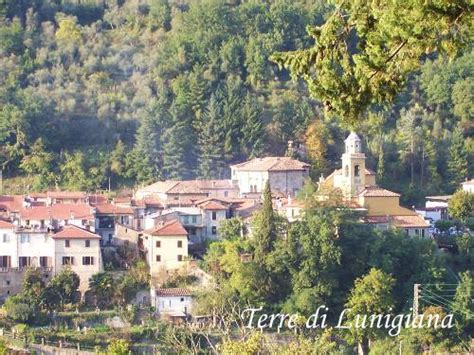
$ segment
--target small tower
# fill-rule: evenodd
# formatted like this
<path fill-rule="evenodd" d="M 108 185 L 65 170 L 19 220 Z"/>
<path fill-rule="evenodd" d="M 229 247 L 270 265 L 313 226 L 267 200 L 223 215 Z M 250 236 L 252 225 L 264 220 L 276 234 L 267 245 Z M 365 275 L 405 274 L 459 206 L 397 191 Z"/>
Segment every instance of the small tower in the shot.
<path fill-rule="evenodd" d="M 365 155 L 362 151 L 361 144 L 361 140 L 355 132 L 351 132 L 345 140 L 345 152 L 342 156 L 342 166 L 345 185 L 345 192 L 348 197 L 355 197 L 365 186 Z"/>

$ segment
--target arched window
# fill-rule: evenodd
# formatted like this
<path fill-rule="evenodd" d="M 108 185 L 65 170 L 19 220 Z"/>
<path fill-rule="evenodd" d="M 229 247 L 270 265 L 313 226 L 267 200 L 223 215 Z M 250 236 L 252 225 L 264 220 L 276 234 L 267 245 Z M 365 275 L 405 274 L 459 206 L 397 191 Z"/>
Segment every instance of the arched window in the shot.
<path fill-rule="evenodd" d="M 357 177 L 360 175 L 360 169 L 359 165 L 355 165 L 354 175 Z"/>
<path fill-rule="evenodd" d="M 349 168 L 347 164 L 345 167 L 345 177 L 348 177 L 349 175 Z"/>

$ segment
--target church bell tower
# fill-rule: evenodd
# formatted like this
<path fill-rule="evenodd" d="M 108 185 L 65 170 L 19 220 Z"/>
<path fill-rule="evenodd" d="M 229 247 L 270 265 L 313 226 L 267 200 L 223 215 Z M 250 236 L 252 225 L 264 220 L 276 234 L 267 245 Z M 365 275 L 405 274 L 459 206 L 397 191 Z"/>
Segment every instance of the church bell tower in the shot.
<path fill-rule="evenodd" d="M 345 140 L 345 151 L 342 156 L 342 167 L 345 184 L 345 192 L 348 197 L 355 197 L 365 186 L 365 155 L 362 151 L 361 140 L 355 132 L 351 132 Z"/>

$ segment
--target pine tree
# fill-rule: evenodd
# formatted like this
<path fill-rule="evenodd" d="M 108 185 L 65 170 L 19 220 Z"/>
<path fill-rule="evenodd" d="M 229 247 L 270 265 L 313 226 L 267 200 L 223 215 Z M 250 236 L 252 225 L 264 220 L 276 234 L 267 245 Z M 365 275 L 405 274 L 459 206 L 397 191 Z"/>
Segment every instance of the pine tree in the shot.
<path fill-rule="evenodd" d="M 271 189 L 268 180 L 267 181 L 263 193 L 263 203 L 262 210 L 257 215 L 254 220 L 253 228 L 254 230 L 253 234 L 255 246 L 255 260 L 259 265 L 264 265 L 265 263 L 266 256 L 272 251 L 277 238 L 276 224 L 276 218 L 272 203 Z"/>
<path fill-rule="evenodd" d="M 236 155 L 240 150 L 240 135 L 242 123 L 241 120 L 241 86 L 240 82 L 227 82 L 223 95 L 222 106 L 222 119 L 224 123 L 225 138 L 224 143 L 225 161 L 230 162 L 235 160 Z"/>
<path fill-rule="evenodd" d="M 171 121 L 168 128 L 166 128 L 163 134 L 163 173 L 165 178 L 177 180 L 185 178 L 187 176 L 189 163 L 186 161 L 189 136 L 192 132 L 187 129 L 189 126 L 186 121 L 181 115 L 180 109 L 177 105 L 173 104 L 169 111 Z"/>
<path fill-rule="evenodd" d="M 241 145 L 244 155 L 249 158 L 259 157 L 263 152 L 263 142 L 265 133 L 263 123 L 261 118 L 262 110 L 258 103 L 249 92 L 248 92 L 244 99 L 241 112 L 243 123 L 244 121 L 243 134 Z"/>
<path fill-rule="evenodd" d="M 133 174 L 139 182 L 148 182 L 162 177 L 162 137 L 165 125 L 169 120 L 165 100 L 161 99 L 153 104 L 146 112 L 137 131 L 134 148 L 133 148 L 130 165 Z"/>
<path fill-rule="evenodd" d="M 200 177 L 205 179 L 218 178 L 223 178 L 225 164 L 224 151 L 224 132 L 223 123 L 221 119 L 222 115 L 222 111 L 221 104 L 217 96 L 213 94 L 210 99 L 203 116 L 203 122 L 204 124 L 198 138 L 200 148 L 199 165 L 199 173 Z"/>
<path fill-rule="evenodd" d="M 451 142 L 449 149 L 448 171 L 450 180 L 450 184 L 453 189 L 457 189 L 462 181 L 464 181 L 468 176 L 468 160 L 467 155 L 464 144 L 464 137 L 461 128 L 457 127 L 454 131 L 452 135 Z"/>

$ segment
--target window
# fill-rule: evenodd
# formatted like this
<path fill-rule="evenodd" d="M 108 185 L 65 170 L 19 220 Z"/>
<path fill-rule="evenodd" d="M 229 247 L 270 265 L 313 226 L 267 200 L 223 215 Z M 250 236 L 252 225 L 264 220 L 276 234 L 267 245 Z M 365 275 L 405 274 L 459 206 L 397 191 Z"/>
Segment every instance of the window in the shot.
<path fill-rule="evenodd" d="M 217 218 L 217 213 L 218 212 L 214 211 L 212 213 L 212 220 L 216 220 Z"/>
<path fill-rule="evenodd" d="M 177 242 L 177 246 L 178 248 L 182 248 L 182 241 L 180 240 L 178 241 Z"/>
<path fill-rule="evenodd" d="M 190 228 L 189 230 L 189 234 L 192 236 L 195 236 L 196 234 L 196 228 Z"/>
<path fill-rule="evenodd" d="M 184 298 L 180 298 L 180 301 L 183 302 L 184 302 Z"/>
<path fill-rule="evenodd" d="M 74 258 L 70 256 L 66 256 L 62 258 L 62 265 L 73 265 L 74 263 Z"/>
<path fill-rule="evenodd" d="M 217 233 L 217 227 L 216 226 L 212 226 L 212 235 L 216 235 Z"/>
<path fill-rule="evenodd" d="M 65 240 L 65 247 L 68 248 L 70 247 L 70 240 Z"/>
<path fill-rule="evenodd" d="M 30 266 L 30 257 L 19 257 L 19 267 L 21 268 Z"/>
<path fill-rule="evenodd" d="M 41 256 L 40 259 L 40 267 L 46 268 L 51 266 L 50 257 L 45 256 Z"/>
<path fill-rule="evenodd" d="M 11 267 L 11 256 L 0 256 L 0 267 L 3 268 L 7 268 Z"/>
<path fill-rule="evenodd" d="M 192 216 L 192 223 L 195 224 L 197 223 L 197 217 L 196 216 Z"/>
<path fill-rule="evenodd" d="M 360 175 L 360 167 L 359 165 L 355 165 L 354 175 L 357 177 L 361 176 Z"/>
<path fill-rule="evenodd" d="M 3 242 L 6 243 L 10 242 L 10 236 L 7 234 L 3 234 Z"/>
<path fill-rule="evenodd" d="M 345 178 L 346 177 L 350 176 L 349 175 L 349 168 L 346 164 L 344 171 Z"/>
<path fill-rule="evenodd" d="M 156 262 L 161 262 L 161 255 L 156 255 Z"/>
<path fill-rule="evenodd" d="M 160 248 L 161 246 L 161 241 L 156 241 L 156 248 Z"/>
<path fill-rule="evenodd" d="M 179 262 L 183 260 L 183 256 L 182 255 L 178 255 L 177 257 L 177 261 L 179 261 Z"/>
<path fill-rule="evenodd" d="M 188 224 L 189 222 L 189 216 L 183 216 L 183 224 Z"/>
<path fill-rule="evenodd" d="M 419 235 L 419 229 L 415 229 L 415 234 L 418 235 Z"/>
<path fill-rule="evenodd" d="M 22 234 L 20 237 L 20 242 L 23 243 L 29 243 L 30 241 L 30 235 L 26 234 Z"/>
<path fill-rule="evenodd" d="M 224 197 L 228 197 L 228 191 L 224 191 Z"/>
<path fill-rule="evenodd" d="M 82 260 L 82 265 L 94 265 L 94 258 L 89 256 L 85 257 L 83 257 Z"/>
<path fill-rule="evenodd" d="M 89 248 L 90 246 L 90 240 L 85 240 L 85 247 Z"/>

